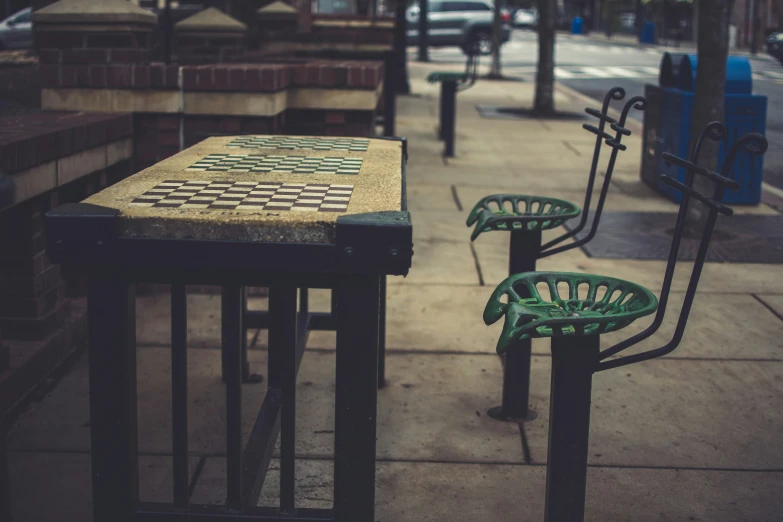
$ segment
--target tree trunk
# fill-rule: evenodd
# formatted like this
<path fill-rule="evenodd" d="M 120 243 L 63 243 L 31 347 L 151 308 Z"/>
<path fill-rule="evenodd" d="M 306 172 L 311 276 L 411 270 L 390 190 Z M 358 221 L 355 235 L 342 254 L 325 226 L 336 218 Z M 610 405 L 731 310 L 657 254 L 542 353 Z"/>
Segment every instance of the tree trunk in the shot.
<path fill-rule="evenodd" d="M 691 148 L 708 123 L 714 121 L 724 121 L 724 104 L 726 69 L 728 53 L 730 15 L 734 0 L 712 0 L 708 2 L 701 2 L 699 6 L 698 59 L 691 132 Z M 691 236 L 699 237 L 704 227 L 707 214 L 703 205 L 692 203 L 689 207 L 689 218 L 686 227 Z M 699 164 L 714 170 L 717 169 L 719 144 L 708 139 L 703 141 Z M 714 183 L 701 176 L 696 176 L 693 187 L 711 197 L 714 190 Z"/>
<path fill-rule="evenodd" d="M 537 68 L 535 97 L 533 110 L 537 115 L 544 116 L 555 114 L 554 95 L 554 54 L 555 32 L 556 0 L 538 0 L 539 19 L 538 24 L 538 37 L 539 55 Z"/>
<path fill-rule="evenodd" d="M 491 69 L 488 78 L 502 78 L 501 68 L 500 47 L 501 21 L 501 13 L 503 6 L 503 0 L 496 0 L 495 3 L 492 32 L 491 65 Z"/>

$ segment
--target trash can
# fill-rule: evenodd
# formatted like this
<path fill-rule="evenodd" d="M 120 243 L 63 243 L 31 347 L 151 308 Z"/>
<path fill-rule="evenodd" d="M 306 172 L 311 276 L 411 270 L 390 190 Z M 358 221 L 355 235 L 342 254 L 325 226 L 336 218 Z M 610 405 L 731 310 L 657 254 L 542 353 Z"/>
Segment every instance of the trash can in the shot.
<path fill-rule="evenodd" d="M 654 23 L 650 22 L 646 22 L 642 27 L 639 37 L 639 42 L 643 44 L 655 44 L 655 27 Z"/>
<path fill-rule="evenodd" d="M 697 59 L 696 55 L 679 55 L 666 53 L 661 61 L 659 96 L 655 94 L 654 87 L 648 92 L 658 104 L 649 103 L 645 120 L 641 179 L 674 201 L 679 201 L 683 194 L 658 181 L 657 175 L 663 173 L 681 181 L 685 179 L 685 169 L 665 162 L 660 155 L 665 151 L 680 157 L 689 157 L 690 153 L 692 118 L 696 81 Z M 765 134 L 767 97 L 752 94 L 752 75 L 748 58 L 732 56 L 728 59 L 725 89 L 724 120 L 729 136 L 741 136 L 751 132 Z M 763 167 L 763 156 L 741 156 L 730 172 L 731 177 L 740 183 L 740 189 L 725 192 L 724 201 L 733 204 L 759 204 L 761 197 L 761 187 Z M 724 141 L 719 148 L 719 163 L 723 162 L 727 151 Z M 655 162 L 657 162 L 657 174 L 652 174 Z"/>
<path fill-rule="evenodd" d="M 571 30 L 572 34 L 582 34 L 583 32 L 583 21 L 581 17 L 576 17 L 572 19 Z"/>

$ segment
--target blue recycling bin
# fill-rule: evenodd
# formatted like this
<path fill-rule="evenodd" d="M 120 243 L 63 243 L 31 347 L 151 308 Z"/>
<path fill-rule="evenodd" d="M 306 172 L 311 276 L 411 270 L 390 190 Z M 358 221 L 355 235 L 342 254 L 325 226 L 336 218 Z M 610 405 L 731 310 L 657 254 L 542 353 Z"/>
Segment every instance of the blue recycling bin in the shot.
<path fill-rule="evenodd" d="M 582 34 L 583 32 L 583 21 L 581 17 L 576 17 L 572 19 L 571 29 L 571 33 L 574 34 Z"/>
<path fill-rule="evenodd" d="M 664 173 L 684 183 L 685 169 L 666 163 L 660 155 L 665 151 L 681 157 L 688 157 L 691 139 L 692 115 L 695 92 L 697 57 L 693 55 L 667 55 L 662 59 L 658 107 L 649 107 L 647 112 L 656 111 L 658 118 L 652 118 L 657 129 L 645 127 L 645 136 L 655 136 L 645 144 L 646 151 L 655 150 L 643 157 L 642 180 L 675 201 L 679 201 L 683 194 L 658 181 L 657 174 Z M 752 94 L 752 75 L 748 58 L 732 56 L 728 58 L 724 104 L 724 121 L 731 141 L 750 132 L 766 133 L 767 97 Z M 760 203 L 763 166 L 763 156 L 740 155 L 730 173 L 731 177 L 740 183 L 740 189 L 725 192 L 724 201 L 733 204 L 756 204 Z M 723 163 L 727 150 L 722 142 L 719 151 L 719 163 Z M 656 163 L 645 168 L 645 161 Z M 649 167 L 658 173 L 652 177 Z"/>
<path fill-rule="evenodd" d="M 639 42 L 643 44 L 655 44 L 655 27 L 654 23 L 650 22 L 646 22 L 642 27 L 639 37 Z"/>

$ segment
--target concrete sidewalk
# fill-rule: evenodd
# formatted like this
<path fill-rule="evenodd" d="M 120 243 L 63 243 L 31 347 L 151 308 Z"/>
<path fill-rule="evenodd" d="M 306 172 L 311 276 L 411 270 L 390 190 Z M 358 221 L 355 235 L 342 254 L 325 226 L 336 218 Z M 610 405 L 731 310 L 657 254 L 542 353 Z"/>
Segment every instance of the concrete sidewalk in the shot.
<path fill-rule="evenodd" d="M 547 340 L 534 342 L 531 406 L 537 418 L 522 424 L 497 422 L 484 414 L 500 400 L 501 366 L 494 349 L 501 326 L 484 327 L 481 312 L 493 288 L 507 275 L 508 237 L 504 232 L 485 233 L 472 245 L 464 222 L 471 207 L 480 197 L 499 192 L 542 194 L 582 203 L 594 138 L 573 121 L 484 119 L 475 105 L 531 106 L 533 83 L 481 81 L 458 96 L 457 158 L 445 160 L 435 136 L 439 88 L 423 81 L 433 65 L 410 64 L 412 95 L 399 100 L 398 133 L 409 138 L 408 195 L 414 226 L 415 257 L 409 277 L 391 279 L 388 295 L 387 387 L 379 393 L 377 502 L 376 520 L 385 522 L 543 520 L 550 362 Z M 779 265 L 708 263 L 683 344 L 668 357 L 601 373 L 594 380 L 586 520 L 601 522 L 696 520 L 720 522 L 779 520 L 783 507 L 783 446 L 778 442 L 783 431 L 783 272 Z M 8 439 L 15 521 L 90 521 L 90 465 L 86 358 L 82 358 L 48 395 L 22 413 Z M 189 296 L 189 417 L 193 502 L 222 503 L 225 495 L 223 388 L 220 378 L 220 296 Z M 140 480 L 143 500 L 171 500 L 170 372 L 168 294 L 138 297 L 138 341 Z M 298 506 L 329 507 L 332 498 L 334 334 L 312 333 L 298 380 L 297 439 Z M 619 159 L 607 204 L 608 210 L 662 211 L 676 213 L 676 207 L 639 182 L 640 140 L 636 130 Z M 638 282 L 657 292 L 663 277 L 665 262 L 590 258 L 579 248 L 541 261 L 540 269 L 606 274 Z M 667 323 L 642 349 L 664 344 L 671 336 L 691 264 L 679 264 Z M 265 393 L 264 384 L 244 386 L 246 434 Z M 266 363 L 266 337 L 252 337 L 251 364 L 260 372 Z M 565 89 L 558 89 L 557 102 L 560 109 L 582 111 L 584 99 Z M 604 339 L 609 344 L 644 329 L 650 321 L 644 320 Z M 262 496 L 262 504 L 273 505 L 277 494 L 273 471 Z M 314 292 L 314 306 L 326 309 L 329 300 L 326 292 Z M 771 214 L 777 211 L 764 205 L 743 212 Z M 250 307 L 265 308 L 265 299 L 255 298 Z"/>

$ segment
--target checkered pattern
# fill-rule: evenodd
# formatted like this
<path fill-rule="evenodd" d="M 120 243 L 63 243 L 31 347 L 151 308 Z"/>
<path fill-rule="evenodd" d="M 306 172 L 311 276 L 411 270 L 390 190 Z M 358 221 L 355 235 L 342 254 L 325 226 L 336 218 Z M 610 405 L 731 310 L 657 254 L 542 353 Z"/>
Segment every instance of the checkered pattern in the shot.
<path fill-rule="evenodd" d="M 364 161 L 360 158 L 326 157 L 259 155 L 210 154 L 189 167 L 187 170 L 194 171 L 229 172 L 235 173 L 246 172 L 264 173 L 275 172 L 284 172 L 298 174 L 341 174 L 358 175 Z"/>
<path fill-rule="evenodd" d="M 297 149 L 307 149 L 319 151 L 327 151 L 336 150 L 358 152 L 366 152 L 371 141 L 367 139 L 339 138 L 330 139 L 328 138 L 315 138 L 277 137 L 243 136 L 235 139 L 228 144 L 227 147 L 248 148 L 265 148 L 286 149 L 290 150 Z"/>
<path fill-rule="evenodd" d="M 227 181 L 198 181 L 168 180 L 147 191 L 132 201 L 130 205 L 146 207 L 186 209 L 271 210 L 325 212 L 343 212 L 347 210 L 354 185 L 278 183 Z"/>

